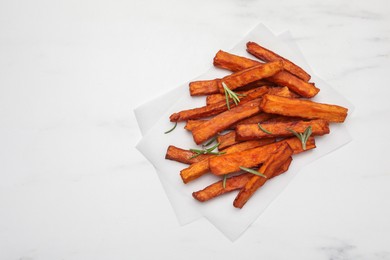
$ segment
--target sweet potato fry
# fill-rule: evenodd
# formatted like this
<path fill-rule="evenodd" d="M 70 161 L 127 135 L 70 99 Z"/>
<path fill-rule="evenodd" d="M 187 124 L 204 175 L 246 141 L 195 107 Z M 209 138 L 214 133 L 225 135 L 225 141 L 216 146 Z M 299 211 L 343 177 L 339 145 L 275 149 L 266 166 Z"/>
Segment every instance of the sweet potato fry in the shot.
<path fill-rule="evenodd" d="M 312 119 L 322 119 L 331 122 L 344 122 L 348 112 L 348 109 L 337 105 L 326 104 L 318 103 L 313 101 L 296 99 L 281 97 L 276 96 L 267 94 L 268 95 L 263 96 L 260 106 L 262 110 L 268 113 L 278 114 L 288 116 L 298 116 L 303 118 Z"/>
<path fill-rule="evenodd" d="M 276 116 L 271 114 L 265 113 L 260 113 L 258 114 L 240 121 L 230 127 L 230 129 L 235 129 L 239 126 L 241 125 L 254 124 L 266 122 L 285 122 L 298 121 L 299 119 L 295 117 Z M 236 133 L 237 132 L 233 131 L 227 133 L 223 135 L 219 135 L 217 138 L 219 145 L 219 150 L 224 149 L 232 145 L 237 144 L 244 141 L 236 138 Z"/>
<path fill-rule="evenodd" d="M 218 87 L 220 79 L 215 79 L 211 80 L 203 80 L 190 82 L 189 87 L 191 97 L 192 96 L 208 95 L 210 94 L 219 93 L 219 89 Z"/>
<path fill-rule="evenodd" d="M 219 157 L 212 154 L 209 158 L 192 164 L 188 167 L 184 169 L 179 173 L 184 183 L 187 183 L 201 176 L 210 171 L 209 166 L 209 159 L 215 157 Z M 270 138 L 271 139 L 254 140 L 243 142 L 239 144 L 230 147 L 224 150 L 220 152 L 225 152 L 226 154 L 244 151 L 250 149 L 257 147 L 263 146 L 275 141 L 274 139 Z"/>
<path fill-rule="evenodd" d="M 218 93 L 216 94 L 212 94 L 207 96 L 206 99 L 206 105 L 211 105 L 216 103 L 225 102 L 226 102 L 226 99 L 225 94 Z M 251 92 L 253 90 L 251 89 L 244 91 L 237 91 L 236 93 L 240 95 L 244 96 Z"/>
<path fill-rule="evenodd" d="M 311 77 L 309 74 L 300 67 L 287 59 L 265 48 L 254 42 L 248 42 L 247 45 L 247 51 L 251 54 L 257 58 L 266 62 L 276 61 L 278 60 L 282 60 L 284 64 L 284 69 L 305 81 L 309 81 Z"/>
<path fill-rule="evenodd" d="M 255 99 L 244 104 L 240 105 L 222 113 L 207 121 L 195 128 L 192 132 L 194 140 L 196 144 L 200 144 L 204 142 L 218 133 L 226 129 L 233 124 L 243 119 L 251 116 L 260 112 L 259 104 L 261 99 Z"/>
<path fill-rule="evenodd" d="M 245 124 L 258 123 L 267 121 L 277 116 L 271 114 L 265 113 L 260 112 L 260 113 L 242 120 L 236 123 L 231 126 L 231 129 L 235 129 L 237 125 Z"/>
<path fill-rule="evenodd" d="M 197 191 L 192 194 L 194 198 L 201 202 L 204 202 L 224 194 L 229 192 L 243 188 L 248 181 L 254 176 L 250 173 L 244 173 L 239 175 L 233 176 L 226 179 L 225 188 L 223 186 L 223 180 L 214 183 L 208 186 L 202 190 Z M 279 175 L 287 171 L 292 160 L 291 156 L 289 159 L 288 158 L 272 177 Z"/>
<path fill-rule="evenodd" d="M 213 62 L 214 66 L 225 69 L 235 72 L 248 68 L 255 66 L 262 63 L 258 61 L 253 60 L 236 55 L 220 50 L 216 53 L 216 54 L 213 60 Z"/>
<path fill-rule="evenodd" d="M 260 113 L 242 120 L 232 125 L 225 130 L 230 130 L 235 129 L 236 126 L 240 124 L 244 124 L 257 123 L 267 121 L 273 118 L 277 119 L 276 118 L 276 117 L 281 118 L 288 118 L 284 116 L 282 116 L 274 115 L 266 113 Z M 199 119 L 201 120 L 188 120 L 184 128 L 189 131 L 192 131 L 194 128 L 207 121 L 208 120 L 203 120 Z"/>
<path fill-rule="evenodd" d="M 180 171 L 180 175 L 182 179 L 185 184 L 204 175 L 204 174 L 209 172 L 209 159 L 206 159 L 199 162 L 191 164 L 190 166 Z M 214 154 L 211 158 L 215 157 Z"/>
<path fill-rule="evenodd" d="M 172 160 L 186 164 L 191 164 L 199 162 L 212 156 L 213 155 L 207 154 L 202 154 L 195 157 L 193 157 L 197 154 L 189 150 L 186 150 L 170 145 L 167 150 L 165 158 L 166 159 Z"/>
<path fill-rule="evenodd" d="M 290 91 L 288 87 L 272 87 L 274 88 L 269 88 L 268 93 L 268 94 L 280 96 L 285 97 L 293 98 L 297 98 L 300 96 L 296 94 L 295 93 Z"/>
<path fill-rule="evenodd" d="M 221 113 L 229 109 L 227 108 L 226 100 L 221 102 L 201 107 L 185 110 L 175 113 L 170 116 L 170 121 L 174 122 L 183 121 L 191 119 L 196 119 L 208 117 Z M 242 105 L 250 101 L 258 98 L 264 95 L 268 92 L 268 87 L 262 87 L 250 91 L 245 97 L 241 98 L 237 106 Z M 232 100 L 230 100 L 230 107 L 236 106 Z"/>
<path fill-rule="evenodd" d="M 249 173 L 245 173 L 236 176 L 230 177 L 226 179 L 225 188 L 223 186 L 223 180 L 214 183 L 201 190 L 192 193 L 193 197 L 199 201 L 204 202 L 221 195 L 229 192 L 232 191 L 243 188 L 253 175 L 253 174 Z"/>
<path fill-rule="evenodd" d="M 253 140 L 241 142 L 233 145 L 225 149 L 219 149 L 220 152 L 224 152 L 226 154 L 247 150 L 253 148 L 262 146 L 270 144 L 275 142 L 277 140 L 274 138 L 265 138 L 263 139 Z"/>
<path fill-rule="evenodd" d="M 293 153 L 292 148 L 286 143 L 277 148 L 274 153 L 271 154 L 260 168 L 259 171 L 266 176 L 265 178 L 254 174 L 251 178 L 240 191 L 236 197 L 233 204 L 237 208 L 242 208 L 253 194 L 269 179 L 274 175 L 275 175 L 282 165 L 290 158 Z"/>
<path fill-rule="evenodd" d="M 272 62 L 264 64 L 260 64 L 234 73 L 225 77 L 220 81 L 218 81 L 219 92 L 224 94 L 224 89 L 221 82 L 223 82 L 227 85 L 230 90 L 233 90 L 259 80 L 270 77 L 281 71 L 283 68 L 283 64 L 280 60 L 275 62 Z"/>
<path fill-rule="evenodd" d="M 286 86 L 292 91 L 304 97 L 310 98 L 316 95 L 319 91 L 313 83 L 309 83 L 286 71 L 280 71 L 280 72 L 271 77 L 267 78 L 267 80 L 282 86 Z M 237 68 L 246 69 L 250 67 L 246 67 L 255 63 L 252 62 L 257 62 L 248 58 L 235 55 L 225 52 L 221 55 L 219 51 L 214 59 L 218 59 L 218 63 L 213 62 L 215 66 L 233 71 L 236 71 Z M 259 62 L 258 62 L 258 64 L 263 64 Z M 218 83 L 221 84 L 221 82 Z"/>
<path fill-rule="evenodd" d="M 290 129 L 298 133 L 303 133 L 307 127 L 311 126 L 312 132 L 311 136 L 315 136 L 327 134 L 330 132 L 329 128 L 329 124 L 326 120 L 316 119 L 318 120 L 302 121 L 278 122 L 265 122 L 260 125 L 265 131 L 261 130 L 258 124 L 252 124 L 240 125 L 236 127 L 236 132 L 235 139 L 243 141 L 244 140 L 248 140 L 260 138 L 279 137 L 284 137 L 295 136 L 291 131 L 287 130 Z M 272 133 L 270 134 L 266 132 Z"/>
<path fill-rule="evenodd" d="M 231 131 L 227 133 L 222 135 L 218 135 L 217 140 L 217 141 L 219 144 L 218 149 L 224 149 L 234 144 L 236 144 L 240 141 L 236 141 L 236 135 L 235 131 Z"/>
<path fill-rule="evenodd" d="M 310 98 L 315 96 L 320 90 L 312 83 L 304 81 L 301 79 L 297 77 L 286 71 L 282 71 L 267 79 L 272 82 L 282 86 L 286 86 L 292 91 L 302 96 L 303 97 Z"/>
<path fill-rule="evenodd" d="M 290 91 L 289 88 L 285 87 L 270 87 L 268 90 L 268 94 L 276 95 L 286 97 L 296 98 L 300 96 L 296 94 L 295 93 Z M 206 99 L 206 104 L 209 105 L 221 102 L 226 102 L 226 99 L 225 94 L 219 94 L 221 93 L 217 94 L 212 94 L 207 96 Z M 248 95 L 251 91 L 252 90 L 247 90 L 245 91 L 237 91 L 236 93 L 240 95 Z"/>
<path fill-rule="evenodd" d="M 260 80 L 270 77 L 283 69 L 283 63 L 278 61 L 263 64 L 259 63 L 255 66 L 249 67 L 245 69 L 235 72 L 233 74 L 226 76 L 221 79 L 203 80 L 190 82 L 189 87 L 191 97 L 192 96 L 208 95 L 213 94 L 220 93 L 224 93 L 222 82 L 225 82 L 230 89 L 238 89 L 244 87 L 249 87 L 246 89 L 262 86 L 265 82 Z"/>
<path fill-rule="evenodd" d="M 198 126 L 207 121 L 208 120 L 201 119 L 199 120 L 189 120 L 187 121 L 185 127 L 183 128 L 189 131 L 191 131 Z"/>
<path fill-rule="evenodd" d="M 287 142 L 293 150 L 295 154 L 303 152 L 302 144 L 300 140 L 296 137 L 292 137 L 278 142 L 255 148 L 244 151 L 228 154 L 224 154 L 219 156 L 210 158 L 209 163 L 210 170 L 213 174 L 218 175 L 222 175 L 240 171 L 240 166 L 251 168 L 259 165 L 265 161 L 268 157 L 270 153 L 274 152 L 281 144 Z M 315 141 L 313 137 L 309 137 L 306 143 L 306 151 L 315 148 Z"/>

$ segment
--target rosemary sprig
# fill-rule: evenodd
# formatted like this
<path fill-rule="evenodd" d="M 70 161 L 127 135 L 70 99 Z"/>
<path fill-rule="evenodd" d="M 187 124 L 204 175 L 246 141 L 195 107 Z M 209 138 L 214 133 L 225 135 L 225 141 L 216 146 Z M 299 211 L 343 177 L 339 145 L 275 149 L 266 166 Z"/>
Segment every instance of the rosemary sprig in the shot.
<path fill-rule="evenodd" d="M 245 96 L 242 94 L 238 94 L 229 89 L 227 85 L 223 82 L 222 83 L 222 84 L 225 94 L 226 103 L 229 110 L 230 110 L 230 104 L 229 99 L 230 97 L 237 106 L 240 101 L 239 96 Z"/>
<path fill-rule="evenodd" d="M 242 170 L 253 174 L 256 175 L 266 178 L 267 178 L 267 176 L 253 169 L 240 166 L 239 168 Z"/>
<path fill-rule="evenodd" d="M 228 173 L 227 175 L 226 173 L 223 177 L 222 185 L 225 190 L 226 187 L 226 182 Z"/>
<path fill-rule="evenodd" d="M 217 136 L 216 136 L 211 139 L 209 140 L 211 141 L 209 141 L 205 144 L 202 145 L 202 147 L 206 147 L 212 144 L 217 138 Z"/>
<path fill-rule="evenodd" d="M 166 134 L 167 134 L 171 132 L 176 128 L 177 124 L 177 122 L 175 122 L 175 125 L 169 130 L 163 133 Z"/>
<path fill-rule="evenodd" d="M 268 134 L 272 134 L 273 133 L 263 128 L 259 122 L 258 125 L 259 129 Z"/>
<path fill-rule="evenodd" d="M 298 133 L 295 131 L 291 129 L 287 128 L 287 130 L 294 134 L 297 138 L 301 141 L 303 150 L 306 150 L 306 143 L 308 139 L 312 133 L 312 127 L 310 126 L 308 126 L 303 133 Z"/>
<path fill-rule="evenodd" d="M 206 154 L 219 155 L 226 153 L 224 152 L 212 152 L 218 147 L 219 143 L 216 143 L 215 145 L 209 148 L 199 149 L 189 149 L 190 151 L 195 153 L 194 155 L 189 158 L 190 159 L 196 158 L 198 156 L 202 154 Z"/>

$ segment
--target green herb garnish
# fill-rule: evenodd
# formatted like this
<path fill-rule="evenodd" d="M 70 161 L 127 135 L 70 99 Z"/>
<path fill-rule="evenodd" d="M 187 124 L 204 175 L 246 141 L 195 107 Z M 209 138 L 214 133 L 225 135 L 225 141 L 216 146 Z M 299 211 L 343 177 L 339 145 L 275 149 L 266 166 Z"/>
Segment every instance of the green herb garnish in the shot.
<path fill-rule="evenodd" d="M 213 150 L 214 150 L 218 147 L 219 143 L 216 143 L 215 145 L 209 148 L 205 148 L 201 150 L 202 149 L 189 149 L 190 151 L 195 153 L 194 155 L 189 158 L 190 159 L 196 158 L 198 156 L 202 154 L 207 154 L 220 155 L 226 153 L 224 152 L 213 152 Z"/>
<path fill-rule="evenodd" d="M 229 99 L 230 97 L 237 106 L 240 101 L 239 96 L 245 96 L 242 94 L 238 94 L 229 89 L 227 85 L 223 82 L 222 81 L 222 85 L 225 93 L 226 103 L 229 110 L 230 110 L 230 103 Z"/>
<path fill-rule="evenodd" d="M 272 134 L 273 133 L 263 128 L 259 122 L 258 125 L 259 129 L 268 134 Z"/>
<path fill-rule="evenodd" d="M 240 166 L 239 168 L 242 170 L 253 174 L 256 175 L 266 178 L 267 178 L 267 176 L 253 169 Z"/>
<path fill-rule="evenodd" d="M 201 146 L 206 147 L 212 144 L 217 138 L 217 136 L 213 137 L 212 139 L 209 140 L 211 141 L 209 141 L 205 144 Z"/>
<path fill-rule="evenodd" d="M 312 127 L 310 126 L 308 126 L 303 133 L 298 133 L 295 131 L 291 129 L 287 128 L 287 130 L 294 134 L 297 138 L 301 141 L 303 150 L 306 150 L 306 143 L 309 137 L 312 133 Z"/>
<path fill-rule="evenodd" d="M 222 185 L 225 190 L 226 186 L 227 175 L 226 173 L 223 177 Z"/>
<path fill-rule="evenodd" d="M 167 134 L 171 132 L 176 128 L 177 124 L 177 122 L 175 122 L 175 125 L 169 130 L 163 133 L 166 134 Z"/>

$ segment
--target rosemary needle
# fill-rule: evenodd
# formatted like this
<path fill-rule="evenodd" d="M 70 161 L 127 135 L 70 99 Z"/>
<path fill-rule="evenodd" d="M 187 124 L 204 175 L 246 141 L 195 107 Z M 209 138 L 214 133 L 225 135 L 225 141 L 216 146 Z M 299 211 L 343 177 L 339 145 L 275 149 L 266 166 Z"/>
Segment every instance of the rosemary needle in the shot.
<path fill-rule="evenodd" d="M 239 168 L 242 170 L 253 174 L 256 175 L 266 178 L 267 178 L 267 176 L 253 169 L 240 166 Z"/>
<path fill-rule="evenodd" d="M 308 126 L 303 133 L 298 133 L 295 131 L 289 128 L 287 128 L 287 130 L 294 134 L 297 138 L 301 141 L 303 150 L 306 150 L 306 143 L 308 139 L 312 133 L 312 127 L 310 126 Z"/>
<path fill-rule="evenodd" d="M 209 148 L 199 149 L 189 149 L 190 151 L 195 153 L 194 155 L 189 158 L 190 159 L 196 158 L 197 157 L 202 154 L 206 154 L 219 155 L 226 153 L 224 152 L 213 152 L 219 145 L 219 143 L 216 143 L 215 145 Z"/>
<path fill-rule="evenodd" d="M 176 128 L 177 124 L 177 122 L 175 122 L 175 125 L 169 130 L 163 133 L 166 134 L 167 134 L 171 132 Z"/>
<path fill-rule="evenodd" d="M 231 98 L 235 104 L 236 106 L 240 102 L 239 95 L 242 96 L 242 95 L 236 93 L 229 89 L 227 85 L 223 82 L 222 83 L 222 84 L 225 94 L 226 103 L 229 110 L 230 110 L 230 105 L 229 98 Z"/>
<path fill-rule="evenodd" d="M 259 122 L 258 125 L 259 129 L 268 134 L 272 134 L 273 133 L 263 128 Z"/>
<path fill-rule="evenodd" d="M 226 173 L 223 177 L 222 185 L 225 190 L 226 186 L 227 175 Z"/>

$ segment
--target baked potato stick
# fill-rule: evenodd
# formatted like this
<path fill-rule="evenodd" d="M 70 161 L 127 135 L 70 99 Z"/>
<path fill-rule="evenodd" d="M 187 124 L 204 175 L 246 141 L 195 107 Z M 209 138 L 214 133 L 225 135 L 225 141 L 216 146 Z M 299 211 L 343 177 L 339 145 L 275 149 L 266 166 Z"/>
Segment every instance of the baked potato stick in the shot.
<path fill-rule="evenodd" d="M 208 120 L 201 119 L 199 120 L 189 120 L 187 121 L 185 127 L 183 128 L 189 131 L 191 131 L 198 126 L 207 121 Z"/>
<path fill-rule="evenodd" d="M 246 150 L 253 148 L 262 146 L 270 144 L 275 142 L 276 140 L 276 138 L 265 138 L 263 139 L 253 140 L 241 142 L 233 145 L 225 149 L 219 149 L 219 151 L 225 153 L 223 154 L 228 154 L 236 152 L 238 152 Z"/>
<path fill-rule="evenodd" d="M 286 118 L 290 118 L 288 117 L 274 115 L 266 113 L 260 113 L 242 120 L 230 126 L 228 129 L 229 130 L 235 129 L 236 126 L 240 124 L 246 124 L 264 122 L 276 117 L 281 118 L 281 117 Z M 203 123 L 207 121 L 208 120 L 204 120 L 200 119 L 201 120 L 188 120 L 184 128 L 189 131 L 191 131 L 198 126 Z"/>
<path fill-rule="evenodd" d="M 210 94 L 219 93 L 219 87 L 218 89 L 220 79 L 215 79 L 211 80 L 205 80 L 190 82 L 189 87 L 191 97 L 192 96 L 208 95 Z"/>
<path fill-rule="evenodd" d="M 227 133 L 222 135 L 218 135 L 217 140 L 217 141 L 219 144 L 218 149 L 224 149 L 234 144 L 240 143 L 238 142 L 240 141 L 236 141 L 236 135 L 235 131 L 231 131 Z"/>
<path fill-rule="evenodd" d="M 269 88 L 268 93 L 268 94 L 280 96 L 285 97 L 293 98 L 297 98 L 300 96 L 295 93 L 290 91 L 291 90 L 287 87 L 272 87 L 274 88 Z"/>
<path fill-rule="evenodd" d="M 293 153 L 292 148 L 286 143 L 277 148 L 274 153 L 271 154 L 260 168 L 258 171 L 266 176 L 266 177 L 259 176 L 254 174 L 251 178 L 240 191 L 234 201 L 233 205 L 238 208 L 242 208 L 250 198 L 266 181 L 274 176 L 282 165 L 290 158 Z"/>
<path fill-rule="evenodd" d="M 227 178 L 225 184 L 225 189 L 223 186 L 223 180 L 214 183 L 201 190 L 192 193 L 193 197 L 199 201 L 204 202 L 224 194 L 229 192 L 243 188 L 245 185 L 254 175 L 250 173 L 244 173 L 239 175 L 238 175 Z M 291 156 L 278 170 L 272 177 L 279 175 L 287 171 L 292 160 Z"/>
<path fill-rule="evenodd" d="M 305 81 L 309 81 L 311 77 L 309 74 L 300 67 L 287 59 L 275 53 L 270 50 L 265 48 L 254 42 L 248 42 L 246 46 L 247 46 L 247 52 L 248 52 L 257 58 L 266 62 L 276 61 L 278 60 L 282 60 L 284 64 L 284 69 L 288 71 L 292 74 L 300 78 Z"/>
<path fill-rule="evenodd" d="M 218 82 L 219 92 L 223 94 L 225 91 L 223 87 L 222 82 L 226 84 L 230 90 L 233 90 L 251 83 L 261 79 L 268 78 L 274 75 L 279 72 L 283 69 L 283 64 L 280 60 L 275 62 L 272 62 L 264 64 L 260 64 L 234 73 L 223 78 Z"/>
<path fill-rule="evenodd" d="M 229 154 L 225 154 L 215 157 L 209 158 L 209 164 L 210 170 L 213 174 L 218 175 L 222 175 L 236 172 L 240 171 L 240 166 L 249 168 L 258 166 L 262 163 L 268 158 L 269 154 L 275 151 L 281 144 L 286 142 L 293 150 L 295 154 L 315 148 L 315 141 L 313 137 L 309 137 L 306 143 L 306 150 L 303 150 L 301 141 L 297 137 L 292 137 L 270 144 L 260 147 L 254 148 L 247 150 L 239 152 Z"/>
<path fill-rule="evenodd" d="M 220 135 L 217 137 L 217 141 L 219 144 L 218 149 L 221 150 L 227 149 L 229 147 L 233 145 L 237 145 L 242 142 L 244 141 L 240 140 L 237 140 L 236 137 L 236 133 L 235 131 L 231 131 L 226 134 L 222 135 Z M 271 136 L 268 138 L 262 138 L 261 140 L 265 139 L 263 140 L 269 139 L 273 140 L 276 138 Z M 254 137 L 253 139 L 255 139 Z M 248 138 L 247 140 L 249 140 Z"/>
<path fill-rule="evenodd" d="M 249 173 L 245 173 L 243 174 L 227 178 L 225 184 L 225 189 L 223 186 L 223 180 L 214 183 L 201 190 L 192 193 L 192 196 L 199 201 L 204 202 L 221 195 L 229 192 L 232 191 L 243 188 L 253 175 L 253 174 Z"/>
<path fill-rule="evenodd" d="M 212 94 L 207 96 L 206 99 L 206 105 L 211 105 L 216 103 L 225 102 L 226 102 L 226 98 L 225 94 L 218 93 L 216 94 Z M 245 96 L 251 92 L 253 90 L 251 89 L 244 91 L 238 91 L 234 93 L 237 93 L 238 95 Z"/>
<path fill-rule="evenodd" d="M 186 164 L 191 164 L 199 162 L 208 158 L 213 155 L 209 154 L 202 154 L 198 155 L 190 150 L 186 150 L 170 145 L 167 150 L 166 154 L 165 159 L 167 159 L 179 162 Z"/>
<path fill-rule="evenodd" d="M 185 121 L 191 119 L 196 119 L 208 117 L 221 113 L 229 109 L 227 108 L 226 100 L 217 103 L 201 107 L 185 110 L 175 113 L 170 116 L 170 121 L 172 122 Z M 268 87 L 261 87 L 250 91 L 246 96 L 242 97 L 237 105 L 238 106 L 242 105 L 250 101 L 258 98 L 264 95 L 268 92 Z M 231 100 L 229 101 L 230 107 L 236 106 L 234 102 Z"/>
<path fill-rule="evenodd" d="M 235 72 L 248 68 L 258 65 L 263 63 L 251 59 L 236 55 L 220 50 L 216 53 L 216 54 L 213 60 L 213 62 L 214 66 L 225 69 Z"/>
<path fill-rule="evenodd" d="M 312 119 L 322 119 L 331 122 L 335 122 L 339 123 L 344 122 L 347 116 L 348 110 L 349 109 L 336 105 L 318 103 L 310 100 L 306 100 L 287 98 L 268 94 L 264 95 L 260 104 L 261 109 L 266 112 L 276 114 L 287 116 L 298 116 L 303 118 Z"/>
<path fill-rule="evenodd" d="M 315 96 L 320 90 L 312 83 L 307 82 L 297 77 L 286 71 L 282 71 L 268 78 L 267 79 L 272 82 L 282 86 L 286 86 L 292 91 L 302 96 L 303 97 L 310 98 Z"/>
<path fill-rule="evenodd" d="M 287 137 L 294 136 L 292 130 L 298 133 L 303 133 L 307 127 L 311 126 L 312 133 L 310 134 L 313 136 L 318 136 L 330 133 L 329 124 L 326 120 L 316 119 L 318 120 L 302 121 L 278 122 L 265 122 L 261 124 L 260 123 L 261 129 L 258 124 L 252 124 L 240 125 L 236 127 L 236 132 L 235 139 L 243 141 L 248 140 L 260 138 L 279 137 Z"/>
<path fill-rule="evenodd" d="M 316 95 L 319 91 L 313 83 L 309 83 L 286 71 L 280 71 L 280 72 L 271 77 L 267 78 L 268 81 L 275 83 L 279 85 L 288 87 L 292 91 L 304 97 L 310 98 Z M 215 66 L 233 71 L 236 71 L 237 68 L 241 68 L 242 71 L 251 67 L 246 67 L 255 63 L 252 62 L 256 62 L 261 65 L 262 63 L 243 57 L 224 52 L 222 56 L 219 51 L 214 59 L 218 59 L 218 63 L 213 62 Z M 221 84 L 221 82 L 218 83 Z"/>
<path fill-rule="evenodd" d="M 222 113 L 207 121 L 195 128 L 192 132 L 194 140 L 196 144 L 200 144 L 206 141 L 210 138 L 214 136 L 218 133 L 226 129 L 233 124 L 241 120 L 249 117 L 260 112 L 260 106 L 259 108 L 260 99 L 255 99 L 244 104 L 240 105 Z"/>
<path fill-rule="evenodd" d="M 295 98 L 296 98 L 300 96 L 296 94 L 295 93 L 290 91 L 289 88 L 285 87 L 270 87 L 268 90 L 268 94 L 276 95 L 281 96 Z M 216 94 L 208 95 L 206 98 L 206 104 L 209 105 L 221 102 L 226 102 L 226 99 L 225 94 L 222 94 L 218 93 L 220 94 Z M 246 90 L 248 91 L 237 91 L 236 93 L 244 96 L 251 92 L 251 90 Z"/>
<path fill-rule="evenodd" d="M 184 183 L 187 183 L 193 180 L 198 178 L 206 173 L 210 172 L 209 164 L 209 160 L 210 159 L 206 159 L 199 162 L 194 163 L 180 172 L 180 175 Z M 226 154 L 244 151 L 250 149 L 261 146 L 266 145 L 275 141 L 276 140 L 271 138 L 269 139 L 255 140 L 243 142 L 239 144 L 230 147 L 220 152 L 225 152 Z M 211 154 L 209 158 L 215 157 L 219 157 Z"/>

